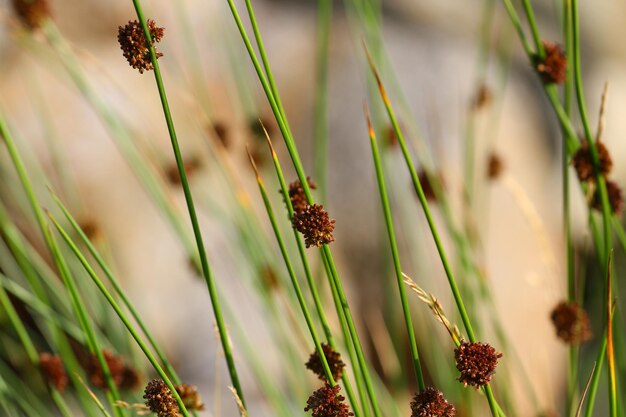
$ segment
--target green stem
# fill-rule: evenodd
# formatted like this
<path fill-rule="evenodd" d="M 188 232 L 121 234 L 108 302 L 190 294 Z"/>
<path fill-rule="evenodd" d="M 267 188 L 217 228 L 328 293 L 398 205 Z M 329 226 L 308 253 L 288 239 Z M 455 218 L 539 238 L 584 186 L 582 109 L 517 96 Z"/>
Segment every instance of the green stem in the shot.
<path fill-rule="evenodd" d="M 231 381 L 244 407 L 246 403 L 241 386 L 234 359 L 232 348 L 230 344 L 226 327 L 222 314 L 216 287 L 210 270 L 201 232 L 181 153 L 165 90 L 164 85 L 149 29 L 140 4 L 139 0 L 133 0 L 134 7 L 138 18 L 143 28 L 147 44 L 149 47 L 151 60 L 154 68 L 154 74 L 165 119 L 183 190 L 194 234 L 202 268 L 202 272 L 207 285 L 224 355 Z"/>
<path fill-rule="evenodd" d="M 401 301 L 413 362 L 414 370 L 420 392 L 426 388 L 422 371 L 416 339 L 411 317 L 410 307 L 409 307 L 398 249 L 391 212 L 388 194 L 386 189 L 384 173 L 381 166 L 380 155 L 374 131 L 368 116 L 367 115 L 369 132 L 372 154 L 376 172 L 377 181 L 389 242 L 390 249 L 392 254 L 395 273 Z"/>

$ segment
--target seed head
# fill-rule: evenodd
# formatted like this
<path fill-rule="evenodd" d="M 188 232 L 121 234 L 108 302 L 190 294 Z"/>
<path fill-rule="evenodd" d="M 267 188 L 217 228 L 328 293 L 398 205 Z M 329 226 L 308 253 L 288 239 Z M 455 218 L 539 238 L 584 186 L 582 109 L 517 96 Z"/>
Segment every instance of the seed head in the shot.
<path fill-rule="evenodd" d="M 204 409 L 204 405 L 199 394 L 196 386 L 187 384 L 181 384 L 174 386 L 177 392 L 181 398 L 185 407 L 189 410 L 194 410 L 201 411 Z"/>
<path fill-rule="evenodd" d="M 479 342 L 473 343 L 467 342 L 463 340 L 459 346 L 455 349 L 456 368 L 462 373 L 458 379 L 465 386 L 470 385 L 478 388 L 489 383 L 496 369 L 498 363 L 498 359 L 502 357 L 502 354 L 497 352 L 493 347 L 488 344 Z"/>
<path fill-rule="evenodd" d="M 337 352 L 329 345 L 322 342 L 321 346 L 333 377 L 335 381 L 339 380 L 342 376 L 343 370 L 345 368 L 345 364 L 341 359 L 341 355 Z M 311 354 L 307 363 L 305 364 L 306 368 L 310 370 L 318 376 L 321 380 L 325 381 L 327 380 L 322 363 L 321 359 L 316 350 Z"/>
<path fill-rule="evenodd" d="M 200 158 L 196 157 L 192 157 L 184 160 L 183 165 L 186 175 L 188 178 L 192 177 L 195 173 L 201 169 L 202 165 Z M 181 185 L 182 183 L 177 164 L 173 163 L 167 167 L 165 172 L 168 182 L 172 185 Z"/>
<path fill-rule="evenodd" d="M 607 179 L 606 185 L 610 207 L 612 212 L 619 215 L 624 207 L 624 201 L 621 189 L 619 185 L 613 181 Z M 593 198 L 591 204 L 593 208 L 599 211 L 603 210 L 602 209 L 601 196 L 599 186 L 594 193 Z"/>
<path fill-rule="evenodd" d="M 540 77 L 545 84 L 555 83 L 560 84 L 564 83 L 567 75 L 567 62 L 565 54 L 560 45 L 550 42 L 543 41 L 545 56 L 542 60 L 537 58 L 536 61 L 536 69 Z"/>
<path fill-rule="evenodd" d="M 289 188 L 288 192 L 290 200 L 292 204 L 293 209 L 295 213 L 299 213 L 303 211 L 306 207 L 308 203 L 302 184 L 299 180 L 295 180 L 295 181 L 289 184 Z M 307 177 L 307 182 L 310 189 L 316 189 L 316 183 L 309 177 Z"/>
<path fill-rule="evenodd" d="M 322 245 L 330 243 L 334 241 L 333 231 L 335 226 L 335 220 L 329 218 L 328 214 L 321 205 L 316 204 L 312 205 L 307 204 L 301 212 L 295 213 L 292 222 L 294 228 L 304 235 L 306 247 L 314 246 L 321 247 Z"/>
<path fill-rule="evenodd" d="M 60 356 L 45 352 L 39 354 L 39 362 L 42 372 L 49 383 L 55 387 L 58 391 L 63 392 L 68 383 L 68 378 L 66 373 Z"/>
<path fill-rule="evenodd" d="M 103 355 L 109 369 L 113 382 L 118 388 L 127 389 L 132 389 L 137 387 L 140 381 L 139 373 L 133 368 L 125 364 L 121 356 L 114 354 L 107 350 L 103 350 Z M 97 356 L 93 355 L 89 360 L 86 369 L 92 385 L 98 388 L 104 389 L 108 388 L 103 371 Z"/>
<path fill-rule="evenodd" d="M 492 93 L 488 86 L 483 83 L 478 88 L 472 100 L 472 104 L 471 106 L 473 110 L 477 111 L 488 106 L 492 99 Z"/>
<path fill-rule="evenodd" d="M 50 8 L 47 0 L 12 0 L 12 3 L 14 11 L 24 25 L 31 30 L 39 29 L 43 25 L 44 21 L 50 17 Z"/>
<path fill-rule="evenodd" d="M 225 122 L 219 121 L 215 121 L 210 128 L 211 133 L 215 135 L 216 139 L 218 139 L 221 144 L 225 149 L 229 149 L 231 145 L 231 140 L 228 127 Z"/>
<path fill-rule="evenodd" d="M 138 69 L 141 74 L 146 70 L 150 70 L 154 69 L 150 56 L 150 53 L 141 24 L 137 20 L 131 21 L 125 26 L 119 26 L 118 35 L 118 40 L 124 56 L 132 67 Z M 161 40 L 164 35 L 164 28 L 157 27 L 155 21 L 148 19 L 147 23 L 152 40 L 153 45 Z M 163 54 L 155 50 L 156 56 L 159 59 Z"/>
<path fill-rule="evenodd" d="M 307 401 L 307 405 L 304 409 L 304 411 L 312 411 L 312 417 L 349 417 L 354 415 L 349 409 L 348 405 L 347 405 L 342 402 L 346 399 L 343 396 L 339 395 L 340 387 L 338 384 L 333 387 L 327 385 L 317 390 L 311 395 Z"/>
<path fill-rule="evenodd" d="M 574 302 L 570 303 L 562 301 L 554 308 L 551 314 L 551 319 L 555 327 L 557 337 L 568 344 L 574 345 L 586 342 L 591 339 L 592 333 L 588 316 L 584 309 Z"/>
<path fill-rule="evenodd" d="M 179 413 L 179 408 L 169 389 L 164 381 L 156 379 L 149 382 L 145 389 L 143 398 L 146 400 L 145 403 L 147 407 L 159 417 L 177 417 Z"/>
<path fill-rule="evenodd" d="M 593 160 L 590 149 L 589 144 L 585 141 L 572 157 L 572 163 L 576 171 L 578 177 L 580 181 L 594 181 L 595 178 Z M 602 142 L 597 142 L 596 145 L 599 161 L 599 168 L 602 175 L 607 176 L 611 171 L 613 164 L 612 159 L 608 150 Z"/>
<path fill-rule="evenodd" d="M 418 175 L 419 181 L 421 185 L 424 195 L 429 202 L 437 202 L 437 197 L 429 176 L 429 175 L 426 171 L 422 170 Z"/>
<path fill-rule="evenodd" d="M 411 417 L 454 417 L 456 414 L 456 410 L 454 406 L 447 401 L 441 392 L 432 387 L 428 387 L 423 391 L 415 395 L 411 403 Z"/>
<path fill-rule="evenodd" d="M 488 158 L 487 175 L 490 180 L 495 180 L 499 178 L 502 173 L 504 169 L 504 164 L 501 157 L 495 153 L 491 153 Z"/>

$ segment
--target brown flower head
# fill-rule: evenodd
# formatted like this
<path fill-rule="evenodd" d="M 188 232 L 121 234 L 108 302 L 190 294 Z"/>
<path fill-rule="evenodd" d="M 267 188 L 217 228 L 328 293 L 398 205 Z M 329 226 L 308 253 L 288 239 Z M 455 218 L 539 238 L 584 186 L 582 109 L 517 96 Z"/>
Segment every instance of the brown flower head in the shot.
<path fill-rule="evenodd" d="M 332 375 L 335 381 L 339 380 L 342 376 L 345 364 L 341 359 L 341 355 L 337 352 L 329 345 L 323 342 L 321 345 Z M 319 356 L 317 350 L 311 354 L 307 363 L 305 364 L 306 368 L 310 370 L 318 376 L 321 380 L 325 381 L 327 380 L 320 356 Z"/>
<path fill-rule="evenodd" d="M 588 142 L 584 142 L 578 150 L 577 150 L 572 159 L 572 163 L 576 171 L 578 177 L 580 181 L 593 181 L 595 178 L 593 160 Z M 596 145 L 599 161 L 599 168 L 602 175 L 607 176 L 611 171 L 613 164 L 612 159 L 608 150 L 602 142 L 597 142 Z"/>
<path fill-rule="evenodd" d="M 490 180 L 495 180 L 499 178 L 502 173 L 504 169 L 504 164 L 501 157 L 495 153 L 491 153 L 488 158 L 487 165 L 487 175 Z"/>
<path fill-rule="evenodd" d="M 544 40 L 543 45 L 546 56 L 542 59 L 536 58 L 536 69 L 540 77 L 545 84 L 555 83 L 560 84 L 564 83 L 567 75 L 567 62 L 565 54 L 560 45 L 550 42 L 545 42 Z"/>
<path fill-rule="evenodd" d="M 136 388 L 140 382 L 139 374 L 135 369 L 125 364 L 121 356 L 116 355 L 106 349 L 102 352 L 113 381 L 118 388 L 127 389 Z M 108 388 L 103 371 L 97 356 L 93 355 L 87 364 L 86 370 L 92 385 L 98 388 L 104 389 Z"/>
<path fill-rule="evenodd" d="M 498 359 L 502 357 L 502 354 L 497 352 L 493 347 L 488 344 L 478 342 L 472 343 L 462 340 L 460 345 L 455 350 L 455 354 L 456 366 L 461 374 L 458 380 L 466 386 L 470 385 L 478 388 L 489 383 L 496 369 L 498 363 Z"/>
<path fill-rule="evenodd" d="M 471 108 L 476 111 L 488 106 L 492 99 L 492 94 L 490 88 L 486 84 L 482 83 L 478 88 L 472 100 Z"/>
<path fill-rule="evenodd" d="M 250 119 L 248 125 L 249 129 L 252 134 L 253 138 L 260 140 L 264 142 L 266 138 L 265 133 L 263 127 L 267 130 L 269 136 L 273 137 L 276 131 L 276 126 L 273 118 L 263 116 Z"/>
<path fill-rule="evenodd" d="M 183 383 L 175 386 L 175 388 L 181 399 L 183 403 L 188 410 L 194 410 L 201 411 L 204 409 L 204 405 L 199 394 L 196 386 Z"/>
<path fill-rule="evenodd" d="M 431 387 L 429 387 L 415 395 L 411 403 L 411 417 L 454 417 L 456 414 L 456 410 L 454 406 L 447 401 L 441 392 Z"/>
<path fill-rule="evenodd" d="M 299 180 L 295 180 L 295 181 L 289 184 L 289 188 L 288 192 L 290 200 L 292 204 L 293 209 L 295 213 L 299 213 L 303 211 L 306 207 L 308 203 L 302 184 Z M 309 177 L 307 177 L 307 182 L 310 189 L 316 189 L 316 183 Z"/>
<path fill-rule="evenodd" d="M 422 187 L 422 189 L 426 198 L 428 202 L 437 202 L 437 196 L 432 184 L 430 180 L 430 176 L 425 170 L 421 170 L 418 175 L 419 181 Z M 442 178 L 437 174 L 442 183 L 443 184 Z"/>
<path fill-rule="evenodd" d="M 120 26 L 118 32 L 118 41 L 121 47 L 124 56 L 132 67 L 139 70 L 140 74 L 146 70 L 150 70 L 154 69 L 150 56 L 150 53 L 141 24 L 137 20 L 131 21 L 125 26 Z M 149 19 L 147 23 L 152 40 L 153 45 L 161 40 L 164 35 L 164 28 L 157 27 L 155 22 Z M 159 59 L 163 54 L 155 50 L 156 56 Z"/>
<path fill-rule="evenodd" d="M 186 175 L 188 178 L 192 177 L 195 173 L 201 169 L 202 165 L 200 158 L 196 157 L 192 157 L 184 160 L 183 164 Z M 177 164 L 174 163 L 167 167 L 165 172 L 168 182 L 172 185 L 181 185 L 182 183 Z"/>
<path fill-rule="evenodd" d="M 607 179 L 606 184 L 609 202 L 611 209 L 614 214 L 620 214 L 624 206 L 624 201 L 621 189 L 619 185 L 613 181 Z M 594 193 L 591 204 L 594 209 L 600 211 L 602 210 L 601 195 L 599 187 L 597 187 Z"/>
<path fill-rule="evenodd" d="M 334 241 L 333 231 L 335 226 L 335 220 L 329 218 L 328 214 L 324 209 L 322 205 L 315 204 L 311 205 L 307 204 L 301 212 L 295 213 L 292 222 L 294 228 L 304 235 L 306 247 L 314 246 L 321 247 L 322 245 L 330 243 Z"/>
<path fill-rule="evenodd" d="M 349 417 L 354 415 L 349 409 L 348 405 L 342 402 L 346 399 L 339 394 L 340 386 L 336 384 L 333 388 L 329 385 L 325 385 L 325 386 L 317 390 L 311 395 L 307 401 L 307 405 L 304 409 L 304 411 L 312 411 L 312 417 Z"/>
<path fill-rule="evenodd" d="M 45 20 L 50 17 L 50 8 L 47 0 L 12 0 L 12 3 L 14 11 L 25 26 L 32 30 L 40 28 Z"/>
<path fill-rule="evenodd" d="M 66 373 L 60 356 L 45 352 L 39 354 L 39 362 L 42 372 L 49 383 L 53 385 L 58 391 L 62 392 L 68 384 L 68 378 Z"/>
<path fill-rule="evenodd" d="M 158 417 L 177 417 L 179 413 L 179 408 L 176 401 L 173 397 L 170 390 L 163 380 L 156 379 L 149 382 L 145 389 L 143 398 L 146 400 L 145 404 L 152 412 L 156 413 Z"/>
<path fill-rule="evenodd" d="M 262 283 L 264 287 L 268 290 L 274 290 L 278 288 L 279 284 L 279 279 L 274 268 L 269 264 L 265 264 L 260 270 L 261 283 Z"/>
<path fill-rule="evenodd" d="M 227 126 L 224 122 L 219 121 L 215 121 L 210 128 L 210 133 L 215 135 L 215 138 L 218 139 L 222 146 L 226 149 L 230 148 L 231 142 L 230 137 L 229 130 Z"/>
<path fill-rule="evenodd" d="M 555 327 L 556 333 L 559 338 L 566 343 L 574 345 L 586 342 L 592 337 L 592 333 L 588 316 L 584 309 L 574 302 L 570 303 L 562 301 L 554 308 L 551 314 L 551 319 Z"/>

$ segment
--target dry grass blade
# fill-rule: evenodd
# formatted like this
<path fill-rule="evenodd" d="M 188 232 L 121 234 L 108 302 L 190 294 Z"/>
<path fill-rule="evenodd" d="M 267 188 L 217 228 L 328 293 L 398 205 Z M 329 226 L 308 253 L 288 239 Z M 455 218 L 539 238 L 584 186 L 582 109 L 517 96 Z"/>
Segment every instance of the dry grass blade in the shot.
<path fill-rule="evenodd" d="M 237 391 L 234 387 L 230 386 L 228 388 L 232 393 L 234 397 L 240 412 L 241 417 L 248 417 L 247 411 L 238 395 Z"/>
<path fill-rule="evenodd" d="M 575 417 L 580 417 L 581 415 L 583 404 L 585 400 L 588 391 L 596 369 L 596 363 L 595 361 L 591 372 L 589 376 L 584 389 L 581 395 L 581 398 L 576 412 Z"/>
<path fill-rule="evenodd" d="M 596 137 L 596 142 L 600 142 L 604 131 L 606 119 L 606 109 L 608 93 L 608 82 L 605 82 L 603 92 L 601 98 L 601 104 L 599 112 L 599 116 Z"/>

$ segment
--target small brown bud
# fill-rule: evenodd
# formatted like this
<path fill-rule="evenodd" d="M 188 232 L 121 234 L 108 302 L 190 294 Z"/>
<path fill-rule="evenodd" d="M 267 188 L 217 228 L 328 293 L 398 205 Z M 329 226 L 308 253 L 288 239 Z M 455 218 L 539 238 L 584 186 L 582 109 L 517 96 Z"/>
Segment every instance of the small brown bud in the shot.
<path fill-rule="evenodd" d="M 49 383 L 55 387 L 58 391 L 63 392 L 69 381 L 60 356 L 45 352 L 39 354 L 39 364 L 43 374 Z"/>
<path fill-rule="evenodd" d="M 307 401 L 307 405 L 304 409 L 304 411 L 312 411 L 312 417 L 349 417 L 354 415 L 349 409 L 348 405 L 343 402 L 345 398 L 339 394 L 340 386 L 336 384 L 333 388 L 329 385 L 325 385 L 325 386 L 317 390 L 311 395 Z"/>
<path fill-rule="evenodd" d="M 558 84 L 562 84 L 565 82 L 567 74 L 567 59 L 560 45 L 550 42 L 543 41 L 543 45 L 545 53 L 545 57 L 541 60 L 537 58 L 536 61 L 536 69 L 540 77 L 545 84 L 555 83 Z"/>
<path fill-rule="evenodd" d="M 119 26 L 118 33 L 118 41 L 125 57 L 133 69 L 138 69 L 141 74 L 146 70 L 154 70 L 151 60 L 150 53 L 146 40 L 143 29 L 140 23 L 136 21 L 130 21 L 126 26 Z M 164 35 L 164 28 L 157 27 L 155 22 L 149 19 L 147 23 L 153 44 L 160 42 Z M 163 54 L 155 50 L 157 59 L 163 56 Z"/>
<path fill-rule="evenodd" d="M 181 384 L 174 386 L 181 399 L 183 403 L 188 410 L 194 410 L 201 411 L 204 409 L 204 405 L 199 394 L 196 386 L 187 384 Z"/>
<path fill-rule="evenodd" d="M 572 159 L 572 163 L 580 181 L 586 182 L 595 180 L 593 160 L 588 142 L 584 142 L 578 150 L 577 150 Z M 608 150 L 602 142 L 596 142 L 596 149 L 598 154 L 600 174 L 607 176 L 611 171 L 613 164 L 612 159 Z"/>
<path fill-rule="evenodd" d="M 146 400 L 145 404 L 152 412 L 156 413 L 158 417 L 177 417 L 179 413 L 179 408 L 176 401 L 172 395 L 170 390 L 163 380 L 156 379 L 149 382 L 145 389 L 143 398 Z"/>
<path fill-rule="evenodd" d="M 621 189 L 619 185 L 613 181 L 607 179 L 606 185 L 608 196 L 609 203 L 612 213 L 619 215 L 623 209 L 624 205 L 624 201 Z M 599 187 L 597 187 L 594 193 L 591 204 L 592 208 L 593 208 L 601 212 L 602 208 L 602 204 L 601 195 Z"/>
<path fill-rule="evenodd" d="M 325 244 L 328 244 L 334 241 L 333 231 L 335 226 L 335 220 L 330 219 L 328 214 L 324 209 L 322 205 L 315 204 L 313 205 L 306 205 L 302 211 L 293 215 L 292 226 L 298 231 L 304 235 L 306 247 L 315 246 L 320 247 Z"/>
<path fill-rule="evenodd" d="M 341 359 L 341 355 L 337 352 L 329 345 L 322 342 L 321 346 L 330 369 L 333 379 L 337 382 L 342 376 L 345 364 Z M 327 379 L 321 359 L 316 349 L 310 356 L 308 362 L 305 364 L 306 368 L 310 370 L 318 376 L 320 380 L 326 381 Z"/>
<path fill-rule="evenodd" d="M 499 178 L 502 173 L 504 169 L 504 164 L 501 157 L 495 153 L 490 153 L 487 163 L 487 177 L 491 180 L 495 180 Z"/>
<path fill-rule="evenodd" d="M 432 184 L 430 180 L 430 175 L 425 171 L 423 170 L 419 172 L 418 177 L 425 197 L 427 201 L 432 202 L 437 202 L 437 196 Z"/>
<path fill-rule="evenodd" d="M 491 91 L 487 85 L 483 83 L 478 88 L 472 100 L 471 108 L 475 111 L 479 110 L 488 106 L 492 99 L 492 95 Z"/>
<path fill-rule="evenodd" d="M 289 196 L 293 209 L 295 213 L 299 213 L 303 211 L 306 207 L 308 205 L 308 201 L 301 182 L 299 180 L 295 180 L 295 181 L 289 184 L 289 188 L 288 192 Z M 316 189 L 316 183 L 309 177 L 307 177 L 307 182 L 310 189 Z"/>
<path fill-rule="evenodd" d="M 192 157 L 185 160 L 184 159 L 183 166 L 186 174 L 188 178 L 192 177 L 196 172 L 200 170 L 202 166 L 201 160 L 197 157 Z M 182 183 L 177 164 L 174 163 L 167 167 L 165 172 L 168 182 L 172 185 L 181 185 Z"/>
<path fill-rule="evenodd" d="M 551 319 L 555 327 L 557 337 L 568 344 L 574 345 L 583 343 L 591 339 L 592 333 L 588 316 L 584 309 L 574 302 L 570 303 L 563 301 L 558 304 L 553 310 L 551 314 Z"/>
<path fill-rule="evenodd" d="M 478 342 L 474 343 L 467 342 L 463 340 L 459 346 L 455 349 L 456 368 L 462 373 L 458 379 L 465 386 L 470 385 L 478 388 L 489 383 L 496 369 L 498 363 L 498 359 L 502 357 L 502 354 L 497 352 L 493 347 L 488 344 Z"/>
<path fill-rule="evenodd" d="M 23 24 L 27 27 L 32 30 L 38 29 L 43 25 L 44 21 L 50 17 L 50 8 L 48 0 L 12 0 L 13 9 Z"/>
<path fill-rule="evenodd" d="M 447 401 L 441 392 L 432 387 L 428 387 L 423 391 L 415 395 L 411 403 L 411 417 L 454 417 L 456 414 L 456 410 L 454 406 Z"/>

